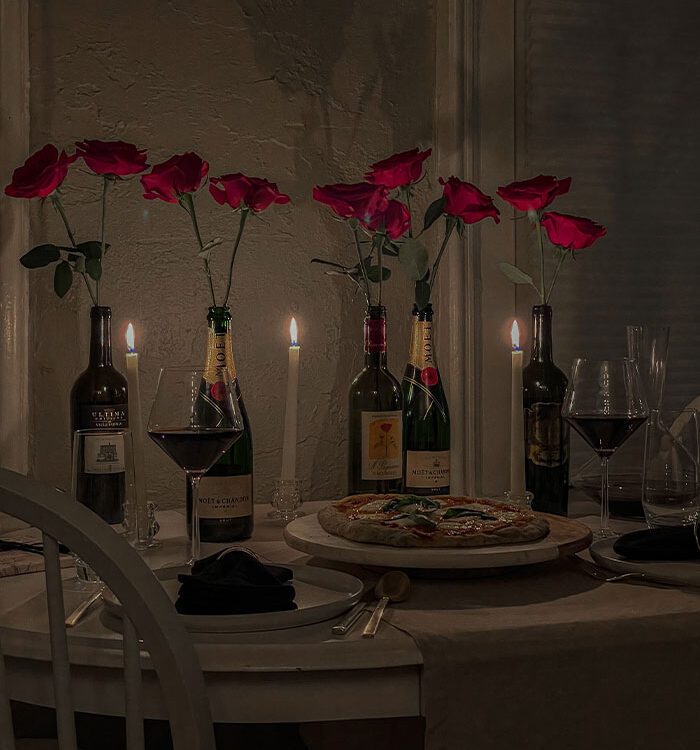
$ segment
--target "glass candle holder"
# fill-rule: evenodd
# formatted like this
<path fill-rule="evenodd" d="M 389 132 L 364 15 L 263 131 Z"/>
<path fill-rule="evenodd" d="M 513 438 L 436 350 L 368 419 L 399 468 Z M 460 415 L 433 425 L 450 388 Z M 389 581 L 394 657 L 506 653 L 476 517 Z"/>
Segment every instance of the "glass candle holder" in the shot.
<path fill-rule="evenodd" d="M 302 497 L 302 480 L 296 479 L 289 480 L 283 479 L 277 479 L 275 483 L 271 501 L 273 509 L 267 516 L 280 520 L 285 524 L 298 517 L 305 515 L 299 508 L 303 502 Z"/>

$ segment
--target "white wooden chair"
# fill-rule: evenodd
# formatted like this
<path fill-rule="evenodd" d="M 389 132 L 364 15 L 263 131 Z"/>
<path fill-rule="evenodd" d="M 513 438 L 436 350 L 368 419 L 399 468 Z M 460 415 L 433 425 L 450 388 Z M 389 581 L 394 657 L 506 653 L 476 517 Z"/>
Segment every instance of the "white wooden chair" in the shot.
<path fill-rule="evenodd" d="M 158 676 L 167 710 L 175 750 L 215 750 L 215 740 L 203 675 L 191 641 L 165 591 L 136 551 L 94 513 L 66 495 L 16 473 L 0 469 L 0 511 L 42 529 L 43 537 L 54 693 L 59 750 L 76 750 L 75 722 L 70 687 L 70 670 L 58 546 L 59 540 L 90 565 L 121 602 L 125 613 L 123 643 L 127 749 L 144 750 L 143 716 L 141 709 L 140 636 Z M 13 730 L 9 704 L 10 691 L 0 648 L 0 750 L 14 750 Z"/>

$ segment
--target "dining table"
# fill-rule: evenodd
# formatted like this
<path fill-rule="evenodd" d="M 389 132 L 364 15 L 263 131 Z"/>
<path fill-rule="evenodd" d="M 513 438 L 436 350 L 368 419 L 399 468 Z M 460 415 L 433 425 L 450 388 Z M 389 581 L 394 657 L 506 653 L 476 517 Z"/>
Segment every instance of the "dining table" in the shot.
<path fill-rule="evenodd" d="M 359 747 L 392 746 L 391 736 L 405 748 L 598 748 L 696 748 L 698 743 L 697 702 L 700 691 L 700 588 L 640 582 L 605 582 L 592 577 L 569 557 L 477 575 L 472 571 L 412 571 L 410 596 L 404 601 L 389 606 L 374 638 L 361 637 L 369 612 L 345 635 L 331 632 L 341 615 L 319 622 L 263 632 L 193 633 L 215 723 L 297 724 L 305 729 L 308 747 Z M 52 706 L 51 660 L 42 572 L 0 578 L 0 634 L 13 699 L 38 706 Z M 68 633 L 76 711 L 118 717 L 124 713 L 121 635 L 108 625 L 104 606 L 96 606 Z M 257 505 L 253 538 L 239 543 L 267 562 L 333 568 L 361 578 L 368 606 L 374 602 L 373 588 L 382 570 L 308 556 L 284 543 L 282 523 L 268 516 L 269 506 Z M 158 568 L 179 559 L 184 549 L 185 516 L 175 509 L 159 512 L 160 546 L 143 554 L 151 567 Z M 156 719 L 165 718 L 157 680 L 144 651 L 144 716 Z M 86 597 L 85 584 L 74 580 L 74 570 L 64 569 L 66 610 L 71 609 Z M 585 523 L 595 524 L 590 508 L 580 503 L 577 512 Z M 325 726 L 325 743 L 314 745 L 314 727 Z M 619 531 L 641 527 L 640 521 L 618 521 Z M 315 514 L 325 503 L 308 501 L 302 510 Z M 372 726 L 393 726 L 397 729 L 372 732 Z M 204 554 L 219 547 L 204 545 Z"/>

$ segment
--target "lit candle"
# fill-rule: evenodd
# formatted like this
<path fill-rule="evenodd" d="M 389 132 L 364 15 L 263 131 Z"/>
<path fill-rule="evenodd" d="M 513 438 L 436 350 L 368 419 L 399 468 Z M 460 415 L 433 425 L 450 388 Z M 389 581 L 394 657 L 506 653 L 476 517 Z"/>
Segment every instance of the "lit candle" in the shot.
<path fill-rule="evenodd" d="M 512 351 L 511 408 L 511 447 L 510 470 L 510 497 L 521 497 L 525 495 L 525 459 L 524 436 L 523 385 L 522 373 L 523 363 L 523 353 L 519 345 L 519 329 L 517 323 L 514 319 L 511 331 Z"/>
<path fill-rule="evenodd" d="M 129 399 L 129 422 L 132 438 L 134 470 L 137 540 L 140 546 L 148 543 L 147 497 L 145 479 L 144 454 L 138 363 L 138 355 L 135 350 L 135 338 L 133 325 L 129 323 L 127 328 L 126 337 L 127 351 L 126 358 L 127 376 Z"/>
<path fill-rule="evenodd" d="M 296 478 L 297 417 L 300 346 L 298 342 L 298 332 L 296 320 L 292 317 L 289 329 L 290 333 L 290 346 L 288 352 L 288 374 L 286 404 L 283 443 L 281 479 L 286 480 L 292 480 Z"/>

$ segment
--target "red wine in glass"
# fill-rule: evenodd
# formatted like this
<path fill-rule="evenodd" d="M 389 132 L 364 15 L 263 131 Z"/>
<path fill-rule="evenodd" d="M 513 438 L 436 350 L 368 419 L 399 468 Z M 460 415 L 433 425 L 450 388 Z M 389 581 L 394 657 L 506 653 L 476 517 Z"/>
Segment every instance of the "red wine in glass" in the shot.
<path fill-rule="evenodd" d="M 596 452 L 601 460 L 601 513 L 600 526 L 594 536 L 600 538 L 614 535 L 609 526 L 609 501 L 608 458 L 647 420 L 649 412 L 644 396 L 636 361 L 628 358 L 613 360 L 591 360 L 580 358 L 574 360 L 562 407 L 561 414 Z"/>
<path fill-rule="evenodd" d="M 149 436 L 183 470 L 190 472 L 206 472 L 231 446 L 244 431 L 212 428 L 206 429 L 182 428 L 184 429 L 157 429 L 148 431 Z"/>
<path fill-rule="evenodd" d="M 579 415 L 567 417 L 567 420 L 586 441 L 600 457 L 610 456 L 646 421 L 646 417 L 638 417 L 623 415 L 597 415 Z"/>

